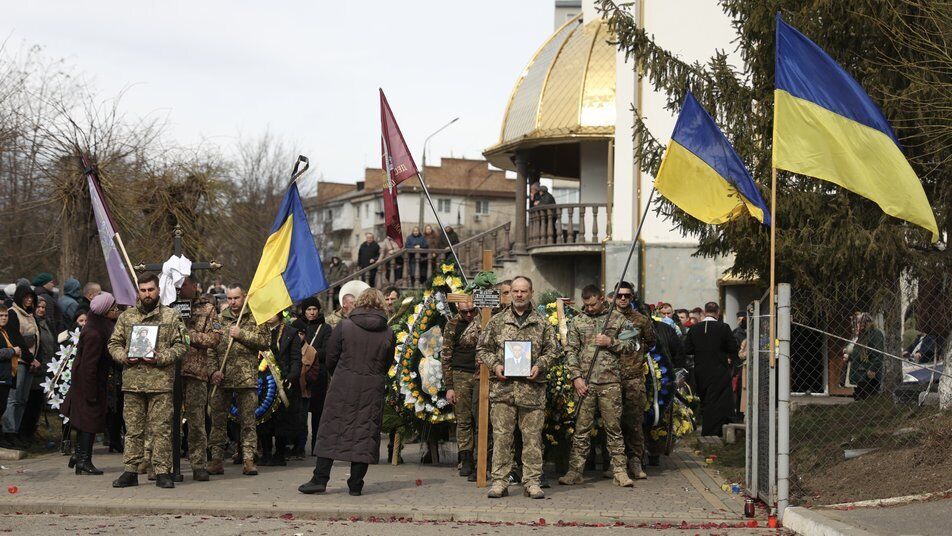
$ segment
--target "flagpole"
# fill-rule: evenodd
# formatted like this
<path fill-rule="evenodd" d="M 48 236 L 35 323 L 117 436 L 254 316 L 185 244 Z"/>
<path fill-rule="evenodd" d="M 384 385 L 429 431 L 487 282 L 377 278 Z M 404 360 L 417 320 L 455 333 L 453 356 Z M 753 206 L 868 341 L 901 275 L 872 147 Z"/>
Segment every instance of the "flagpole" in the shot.
<path fill-rule="evenodd" d="M 776 230 L 778 221 L 776 207 L 777 175 L 777 167 L 771 166 L 771 203 L 770 248 L 769 285 L 768 301 L 769 309 L 769 364 L 770 368 L 774 368 L 776 364 L 775 348 L 776 326 L 776 307 L 775 303 L 776 269 Z"/>
<path fill-rule="evenodd" d="M 447 234 L 439 216 L 423 178 L 418 171 L 417 174 L 419 180 L 423 191 L 426 197 L 437 222 L 446 241 L 453 257 L 460 271 L 461 276 L 463 280 L 464 286 L 468 285 L 468 281 L 465 272 L 464 268 L 458 257 L 454 247 Z"/>

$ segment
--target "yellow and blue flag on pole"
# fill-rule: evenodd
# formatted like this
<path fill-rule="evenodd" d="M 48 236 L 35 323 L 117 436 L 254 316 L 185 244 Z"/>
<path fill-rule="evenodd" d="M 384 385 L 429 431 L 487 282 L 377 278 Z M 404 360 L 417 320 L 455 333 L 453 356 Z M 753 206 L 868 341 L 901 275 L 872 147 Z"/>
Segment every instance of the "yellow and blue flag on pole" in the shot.
<path fill-rule="evenodd" d="M 773 165 L 778 168 L 831 182 L 873 201 L 886 213 L 931 231 L 933 243 L 938 240 L 939 234 L 936 220 L 920 181 L 903 154 L 898 141 L 881 111 L 857 82 L 822 49 L 801 33 L 784 22 L 778 12 L 776 20 L 775 97 L 773 142 Z"/>
<path fill-rule="evenodd" d="M 655 180 L 655 189 L 674 204 L 698 220 L 711 224 L 721 224 L 748 213 L 766 226 L 771 224 L 770 212 L 746 167 L 713 119 L 689 91 L 685 98 L 670 141 Z"/>
<path fill-rule="evenodd" d="M 323 290 L 328 287 L 321 260 L 310 230 L 296 183 L 292 183 L 283 200 L 262 253 L 254 278 L 249 289 L 248 305 L 258 325 L 267 321 L 283 310 Z"/>

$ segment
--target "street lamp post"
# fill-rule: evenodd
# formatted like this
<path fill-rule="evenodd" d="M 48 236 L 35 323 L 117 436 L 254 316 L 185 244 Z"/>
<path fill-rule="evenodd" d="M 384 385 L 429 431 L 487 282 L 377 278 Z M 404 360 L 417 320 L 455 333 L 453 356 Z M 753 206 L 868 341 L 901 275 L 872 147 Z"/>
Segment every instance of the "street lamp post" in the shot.
<path fill-rule="evenodd" d="M 420 175 L 421 181 L 425 179 L 426 158 L 427 154 L 427 147 L 430 140 L 439 133 L 457 121 L 460 117 L 456 117 L 432 133 L 425 139 L 422 160 L 422 165 L 420 171 Z M 419 226 L 422 232 L 424 225 L 424 218 L 425 194 L 421 189 L 419 203 Z"/>

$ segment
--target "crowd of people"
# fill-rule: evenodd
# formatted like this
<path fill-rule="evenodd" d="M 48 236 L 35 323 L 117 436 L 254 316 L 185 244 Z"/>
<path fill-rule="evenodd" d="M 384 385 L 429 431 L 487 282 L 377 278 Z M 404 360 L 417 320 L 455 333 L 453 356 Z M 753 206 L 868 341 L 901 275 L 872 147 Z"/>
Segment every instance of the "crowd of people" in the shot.
<path fill-rule="evenodd" d="M 0 393 L 7 401 L 3 417 L 4 445 L 21 448 L 32 441 L 44 398 L 36 387 L 68 330 L 81 328 L 70 388 L 60 412 L 68 419 L 64 440 L 75 433 L 69 465 L 78 474 L 103 474 L 91 461 L 96 434 L 104 434 L 104 442 L 123 456 L 123 471 L 113 483 L 115 487 L 135 486 L 143 473 L 159 487 L 173 488 L 171 433 L 176 362 L 181 362 L 187 454 L 194 481 L 205 481 L 224 472 L 228 456 L 248 476 L 257 475 L 259 466 L 285 466 L 289 460 L 303 460 L 309 440 L 316 462 L 312 478 L 298 489 L 305 494 L 325 491 L 334 460 L 351 462 L 349 493 L 359 496 L 369 464 L 378 463 L 387 371 L 394 359 L 395 335 L 390 325 L 401 294 L 395 287 L 342 296 L 339 308 L 324 316 L 320 300 L 312 298 L 259 326 L 250 315 L 242 315 L 246 292 L 239 284 L 224 286 L 218 279 L 203 293 L 196 278 L 185 277 L 177 298 L 191 303 L 187 316 L 161 303 L 157 275 L 139 276 L 137 304 L 124 310 L 98 284 L 68 280 L 59 299 L 54 298 L 55 281 L 48 273 L 7 287 L 8 304 L 0 308 L 0 360 L 17 362 L 16 367 L 0 367 Z M 557 480 L 566 486 L 581 483 L 596 413 L 605 432 L 613 482 L 625 488 L 644 478 L 645 431 L 642 424 L 646 400 L 644 366 L 646 350 L 661 347 L 676 367 L 691 369 L 691 380 L 701 399 L 702 434 L 719 434 L 722 426 L 736 418 L 736 373 L 746 337 L 742 320 L 734 331 L 722 321 L 716 302 L 690 311 L 665 303 L 641 307 L 633 285 L 624 282 L 616 293 L 607 295 L 594 285 L 583 288 L 581 314 L 572 321 L 565 350 L 567 367 L 579 401 L 568 471 Z M 441 359 L 447 400 L 454 406 L 460 475 L 475 481 L 478 375 L 479 363 L 490 370 L 490 418 L 492 443 L 489 498 L 505 496 L 515 474 L 527 497 L 544 498 L 542 463 L 546 373 L 557 358 L 555 327 L 533 307 L 533 281 L 524 275 L 499 284 L 500 305 L 484 329 L 471 300 L 458 303 L 443 332 Z M 276 373 L 281 400 L 266 419 L 258 419 L 261 354 Z M 530 359 L 524 373 L 510 367 L 514 340 Z"/>

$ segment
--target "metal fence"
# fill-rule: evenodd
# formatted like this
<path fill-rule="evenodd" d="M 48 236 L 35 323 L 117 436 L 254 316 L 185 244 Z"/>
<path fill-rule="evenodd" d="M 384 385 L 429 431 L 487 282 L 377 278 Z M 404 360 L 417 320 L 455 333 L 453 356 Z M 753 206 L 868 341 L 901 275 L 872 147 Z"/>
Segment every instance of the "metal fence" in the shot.
<path fill-rule="evenodd" d="M 748 493 L 770 505 L 776 504 L 776 440 L 775 397 L 776 373 L 775 368 L 770 367 L 769 350 L 769 308 L 768 297 L 766 293 L 761 299 L 752 303 L 748 308 L 747 313 L 748 336 L 747 341 L 748 386 L 745 419 L 747 444 L 746 449 Z"/>
<path fill-rule="evenodd" d="M 862 494 L 856 477 L 864 476 L 867 496 L 881 479 L 905 476 L 883 474 L 883 468 L 907 456 L 922 456 L 929 421 L 935 418 L 939 384 L 944 372 L 943 358 L 952 317 L 952 302 L 947 277 L 943 286 L 926 286 L 921 282 L 884 284 L 833 282 L 821 289 L 782 285 L 777 286 L 777 333 L 774 360 L 770 354 L 768 302 L 766 296 L 748 307 L 748 330 L 747 485 L 749 493 L 781 511 L 788 505 L 815 505 L 847 502 Z"/>
<path fill-rule="evenodd" d="M 923 306 L 923 302 L 945 297 L 920 295 L 914 285 L 897 282 L 890 284 L 832 282 L 820 292 L 794 287 L 791 300 L 790 385 L 794 403 L 790 424 L 790 504 L 827 504 L 849 501 L 852 497 L 849 487 L 853 478 L 875 469 L 874 460 L 903 455 L 903 451 L 920 445 L 924 437 L 915 432 L 922 421 L 936 412 L 927 402 L 930 397 L 935 398 L 941 371 L 948 312 L 944 307 Z"/>

